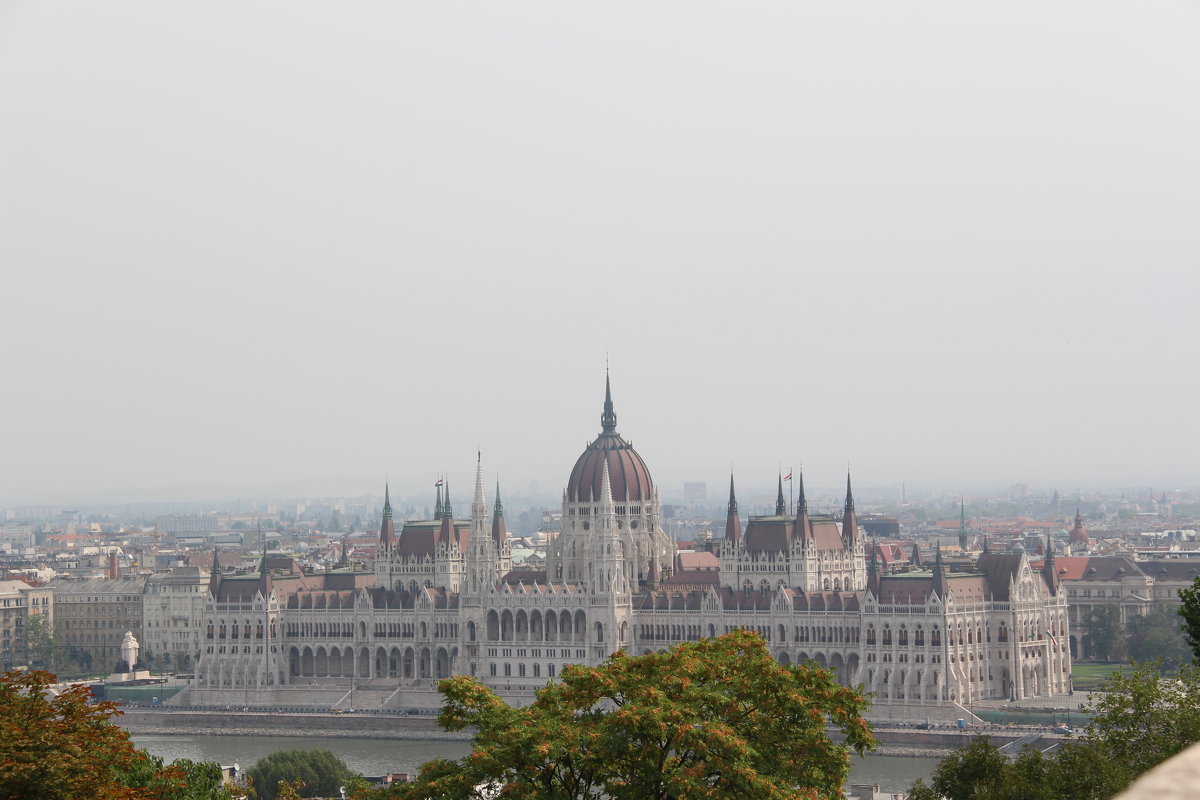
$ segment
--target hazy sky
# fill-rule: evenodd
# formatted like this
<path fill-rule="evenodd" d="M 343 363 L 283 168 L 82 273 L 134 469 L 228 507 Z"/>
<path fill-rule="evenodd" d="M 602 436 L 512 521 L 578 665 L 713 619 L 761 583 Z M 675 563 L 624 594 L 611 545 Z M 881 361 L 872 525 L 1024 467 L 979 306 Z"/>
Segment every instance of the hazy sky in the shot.
<path fill-rule="evenodd" d="M 777 464 L 800 466 L 815 484 L 835 485 L 850 461 L 861 484 L 990 480 L 1070 487 L 1103 484 L 1179 486 L 1200 484 L 1200 7 L 1194 2 L 671 2 L 599 3 L 23 2 L 0 4 L 0 505 L 378 491 L 386 472 L 397 484 L 421 485 L 443 471 L 466 492 L 479 445 L 489 478 L 558 490 L 583 446 L 599 429 L 605 355 L 609 354 L 620 430 L 635 443 L 665 491 L 702 479 L 718 494 L 732 463 L 746 484 L 773 482 Z"/>

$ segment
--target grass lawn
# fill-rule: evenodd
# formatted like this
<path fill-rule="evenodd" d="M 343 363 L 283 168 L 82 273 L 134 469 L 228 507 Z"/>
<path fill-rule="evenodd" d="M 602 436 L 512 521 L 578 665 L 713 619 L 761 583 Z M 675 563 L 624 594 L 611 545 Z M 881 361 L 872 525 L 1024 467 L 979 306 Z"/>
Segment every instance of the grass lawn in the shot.
<path fill-rule="evenodd" d="M 1092 691 L 1100 688 L 1107 678 L 1114 672 L 1131 673 L 1135 668 L 1129 664 L 1109 663 L 1072 663 L 1072 671 L 1073 686 L 1076 691 Z"/>

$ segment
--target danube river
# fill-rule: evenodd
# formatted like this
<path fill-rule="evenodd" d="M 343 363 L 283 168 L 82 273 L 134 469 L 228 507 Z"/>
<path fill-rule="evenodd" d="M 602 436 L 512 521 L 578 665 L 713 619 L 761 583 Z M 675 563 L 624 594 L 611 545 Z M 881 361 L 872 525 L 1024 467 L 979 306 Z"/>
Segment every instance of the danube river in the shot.
<path fill-rule="evenodd" d="M 321 748 L 331 750 L 342 758 L 352 770 L 364 775 L 376 776 L 391 772 L 415 772 L 424 761 L 437 757 L 458 758 L 468 753 L 469 743 L 465 741 L 372 739 L 333 737 L 309 737 L 210 735 L 175 735 L 133 734 L 133 743 L 168 762 L 178 758 L 187 758 L 196 761 L 216 761 L 226 766 L 238 762 L 243 769 L 249 768 L 258 759 L 275 751 L 296 748 Z M 939 760 L 928 757 L 874 755 L 855 760 L 851 777 L 851 783 L 878 783 L 884 791 L 905 791 L 917 778 L 928 778 Z"/>

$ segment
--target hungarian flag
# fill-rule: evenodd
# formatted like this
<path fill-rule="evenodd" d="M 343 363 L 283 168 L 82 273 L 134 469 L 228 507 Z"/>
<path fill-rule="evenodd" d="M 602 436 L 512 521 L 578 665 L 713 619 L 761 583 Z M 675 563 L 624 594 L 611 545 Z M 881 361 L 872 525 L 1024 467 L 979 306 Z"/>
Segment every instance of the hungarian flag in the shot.
<path fill-rule="evenodd" d="M 791 481 L 792 479 L 792 474 L 790 471 L 789 474 L 783 477 L 783 480 L 787 481 Z"/>
<path fill-rule="evenodd" d="M 435 483 L 435 487 L 439 487 L 443 485 L 443 480 L 439 478 Z"/>

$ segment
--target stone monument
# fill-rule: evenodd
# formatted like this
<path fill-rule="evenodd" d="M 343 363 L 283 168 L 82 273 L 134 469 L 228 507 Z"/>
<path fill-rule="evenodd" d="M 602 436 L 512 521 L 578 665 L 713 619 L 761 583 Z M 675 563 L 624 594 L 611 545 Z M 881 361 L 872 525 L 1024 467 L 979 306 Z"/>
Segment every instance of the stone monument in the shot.
<path fill-rule="evenodd" d="M 121 659 L 114 667 L 113 671 L 108 680 L 109 683 L 150 679 L 150 673 L 145 664 L 139 662 L 140 645 L 131 631 L 127 631 L 123 638 L 120 651 Z"/>

